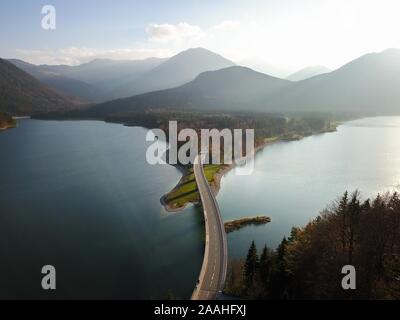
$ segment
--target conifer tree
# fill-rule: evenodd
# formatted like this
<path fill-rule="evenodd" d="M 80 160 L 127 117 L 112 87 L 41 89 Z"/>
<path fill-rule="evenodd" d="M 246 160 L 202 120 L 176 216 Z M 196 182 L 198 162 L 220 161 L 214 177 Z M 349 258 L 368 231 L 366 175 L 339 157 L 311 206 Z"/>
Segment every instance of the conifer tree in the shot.
<path fill-rule="evenodd" d="M 248 287 L 252 285 L 254 280 L 258 265 L 259 262 L 258 257 L 256 246 L 254 241 L 252 241 L 252 243 L 249 249 L 245 263 L 244 269 L 244 273 L 246 285 Z"/>
<path fill-rule="evenodd" d="M 266 245 L 265 245 L 262 251 L 262 253 L 260 257 L 259 265 L 259 269 L 260 279 L 265 290 L 267 287 L 270 275 L 272 264 L 271 258 L 268 249 Z"/>

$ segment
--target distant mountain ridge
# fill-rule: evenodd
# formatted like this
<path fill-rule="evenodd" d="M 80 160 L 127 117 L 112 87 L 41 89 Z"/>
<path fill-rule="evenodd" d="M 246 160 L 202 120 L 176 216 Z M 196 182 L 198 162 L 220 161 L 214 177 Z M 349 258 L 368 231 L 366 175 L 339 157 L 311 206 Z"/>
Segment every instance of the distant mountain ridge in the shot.
<path fill-rule="evenodd" d="M 104 101 L 113 97 L 112 93 L 114 89 L 125 83 L 133 80 L 157 66 L 164 61 L 164 59 L 152 58 L 142 60 L 121 60 L 97 59 L 77 66 L 57 65 L 35 65 L 16 59 L 10 59 L 9 61 L 42 82 L 55 89 L 67 94 L 79 97 L 90 102 L 99 102 Z"/>
<path fill-rule="evenodd" d="M 53 90 L 47 86 L 41 83 L 30 75 L 15 66 L 6 60 L 0 59 L 0 111 L 8 115 L 15 115 L 19 116 L 26 115 L 31 115 L 39 113 L 76 109 L 83 103 L 77 98 L 67 96 Z"/>
<path fill-rule="evenodd" d="M 197 48 L 185 51 L 163 62 L 156 61 L 157 66 L 137 77 L 129 86 L 129 90 L 149 90 L 160 87 L 164 88 L 183 81 L 189 77 L 195 77 L 189 81 L 168 89 L 161 89 L 94 105 L 83 112 L 83 116 L 104 118 L 117 113 L 126 113 L 142 108 L 169 108 L 227 111 L 258 111 L 283 113 L 297 111 L 337 112 L 379 114 L 400 113 L 400 49 L 389 49 L 379 53 L 366 54 L 329 73 L 320 74 L 304 80 L 293 81 L 272 77 L 245 67 L 236 66 L 230 61 L 205 49 Z M 98 75 L 98 66 L 112 69 L 114 64 L 123 65 L 124 63 L 107 60 L 95 60 L 77 69 L 85 75 L 84 69 L 91 70 L 87 74 Z M 42 66 L 41 72 L 45 72 L 47 76 L 54 77 L 54 73 L 76 67 L 60 66 Z M 14 96 L 23 96 L 22 88 L 16 92 L 14 87 L 8 88 L 15 91 Z M 212 70 L 200 71 L 204 69 L 216 69 Z M 66 98 L 61 94 L 61 100 Z"/>
<path fill-rule="evenodd" d="M 235 65 L 233 62 L 217 54 L 202 48 L 193 48 L 182 52 L 172 57 L 144 75 L 131 82 L 117 89 L 114 93 L 114 97 L 126 97 L 148 92 L 172 88 L 182 85 L 195 79 L 202 72 L 218 70 Z"/>
<path fill-rule="evenodd" d="M 396 49 L 390 49 L 383 52 L 368 54 L 352 61 L 337 70 L 297 82 L 293 82 L 269 76 L 244 67 L 230 67 L 211 72 L 205 72 L 199 75 L 195 80 L 176 88 L 143 94 L 124 99 L 120 99 L 93 106 L 87 110 L 93 116 L 97 115 L 101 117 L 108 116 L 112 114 L 132 111 L 138 108 L 195 108 L 199 110 L 256 111 L 277 112 L 310 111 L 316 112 L 385 113 L 400 113 L 400 50 Z"/>
<path fill-rule="evenodd" d="M 271 94 L 275 94 L 291 85 L 291 82 L 283 79 L 272 77 L 245 67 L 237 66 L 233 66 L 215 71 L 209 71 L 202 73 L 192 81 L 179 87 L 170 89 L 152 92 L 135 96 L 128 98 L 115 100 L 96 105 L 88 109 L 85 113 L 88 116 L 99 116 L 103 117 L 115 113 L 120 113 L 132 111 L 142 108 L 181 108 L 212 111 L 213 110 L 230 110 L 228 111 L 256 110 L 263 111 L 264 102 Z"/>
<path fill-rule="evenodd" d="M 294 81 L 299 81 L 303 80 L 322 74 L 331 72 L 332 70 L 324 66 L 310 66 L 305 68 L 304 68 L 286 77 L 287 80 Z"/>
<path fill-rule="evenodd" d="M 201 48 L 193 48 L 179 53 L 169 59 L 151 58 L 140 60 L 123 60 L 97 59 L 77 66 L 57 65 L 35 65 L 16 59 L 10 59 L 9 61 L 42 82 L 55 89 L 67 94 L 79 97 L 87 101 L 98 102 L 130 96 L 148 92 L 176 87 L 184 84 L 192 80 L 202 72 L 220 69 L 235 65 L 234 63 L 211 51 Z"/>
<path fill-rule="evenodd" d="M 362 56 L 346 64 L 340 68 L 332 72 L 320 75 L 298 82 L 294 82 L 290 89 L 284 95 L 276 96 L 269 101 L 269 105 L 278 110 L 291 110 L 345 112 L 368 113 L 400 113 L 400 49 L 389 49 L 379 53 L 370 53 Z"/>

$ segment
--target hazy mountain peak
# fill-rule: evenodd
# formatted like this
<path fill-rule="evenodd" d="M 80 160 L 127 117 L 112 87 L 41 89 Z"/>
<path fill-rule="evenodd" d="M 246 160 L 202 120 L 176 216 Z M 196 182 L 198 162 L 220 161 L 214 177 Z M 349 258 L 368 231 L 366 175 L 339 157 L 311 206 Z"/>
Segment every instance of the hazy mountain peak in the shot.
<path fill-rule="evenodd" d="M 206 49 L 202 47 L 192 47 L 194 48 L 190 48 L 182 51 L 177 55 L 182 54 L 211 54 L 218 55 L 218 54 L 210 50 Z"/>
<path fill-rule="evenodd" d="M 286 79 L 292 81 L 299 81 L 303 80 L 322 74 L 326 73 L 331 72 L 331 69 L 321 65 L 317 65 L 315 66 L 310 66 L 302 69 L 288 76 Z"/>
<path fill-rule="evenodd" d="M 246 66 L 256 71 L 273 76 L 279 78 L 284 79 L 295 71 L 292 66 L 283 65 L 269 62 L 263 58 L 257 57 L 248 57 L 250 58 L 243 59 L 237 62 L 242 66 Z"/>
<path fill-rule="evenodd" d="M 393 52 L 400 53 L 400 48 L 388 48 L 383 51 L 384 52 Z"/>
<path fill-rule="evenodd" d="M 87 65 L 101 65 L 106 64 L 113 63 L 117 60 L 110 59 L 100 58 L 96 58 L 94 59 L 84 63 L 82 63 L 78 66 Z"/>
<path fill-rule="evenodd" d="M 236 65 L 234 65 L 222 69 L 209 71 L 204 72 L 199 75 L 194 81 L 201 79 L 209 79 L 215 77 L 224 77 L 228 81 L 236 78 L 243 82 L 249 78 L 253 78 L 274 79 L 285 81 L 279 78 L 268 75 L 254 70 L 248 67 Z"/>
<path fill-rule="evenodd" d="M 20 59 L 14 58 L 10 58 L 12 59 L 5 59 L 5 60 L 10 62 L 14 64 L 20 63 L 21 65 L 25 65 L 34 66 L 34 64 L 24 61 Z"/>
<path fill-rule="evenodd" d="M 203 48 L 192 48 L 181 52 L 162 63 L 131 83 L 123 86 L 115 92 L 115 98 L 120 97 L 126 97 L 148 92 L 177 87 L 195 79 L 202 72 L 221 69 L 235 65 L 233 62 L 213 52 Z"/>
<path fill-rule="evenodd" d="M 211 60 L 215 60 L 214 64 L 215 63 L 224 63 L 229 65 L 233 65 L 235 64 L 231 61 L 216 53 L 204 48 L 199 47 L 197 48 L 191 48 L 181 52 L 172 57 L 165 62 L 167 63 L 172 63 L 178 61 L 181 63 L 188 59 L 192 60 L 189 62 L 194 62 L 198 61 L 204 63 L 211 62 Z M 194 67 L 196 66 L 191 66 Z"/>
<path fill-rule="evenodd" d="M 400 67 L 400 49 L 393 48 L 378 52 L 368 53 L 360 57 L 349 62 L 338 69 L 337 72 L 338 74 L 346 72 L 356 74 L 360 72 L 369 72 L 371 76 L 375 72 L 381 73 L 385 71 L 390 72 Z"/>
<path fill-rule="evenodd" d="M 198 90 L 202 92 L 214 92 L 213 95 L 223 93 L 230 95 L 240 95 L 246 91 L 247 96 L 251 91 L 257 96 L 263 95 L 278 88 L 290 83 L 289 81 L 274 77 L 255 71 L 250 68 L 241 66 L 231 66 L 223 69 L 212 71 L 203 72 L 194 80 L 181 87 L 184 88 L 189 88 Z"/>
<path fill-rule="evenodd" d="M 331 72 L 295 83 L 286 94 L 281 96 L 274 102 L 275 106 L 288 110 L 316 111 L 343 112 L 367 114 L 372 112 L 391 113 L 398 113 L 400 102 L 400 96 L 398 92 L 400 85 L 400 50 L 396 49 L 390 49 L 381 52 L 366 54 L 346 64 L 338 69 Z"/>

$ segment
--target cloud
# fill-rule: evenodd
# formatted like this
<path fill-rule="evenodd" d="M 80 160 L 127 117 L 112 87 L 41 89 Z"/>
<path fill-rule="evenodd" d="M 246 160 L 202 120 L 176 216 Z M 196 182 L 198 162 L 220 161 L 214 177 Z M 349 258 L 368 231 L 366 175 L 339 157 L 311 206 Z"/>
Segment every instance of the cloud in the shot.
<path fill-rule="evenodd" d="M 191 47 L 203 47 L 218 53 L 236 62 L 251 58 L 255 60 L 265 60 L 275 65 L 283 65 L 297 69 L 310 65 L 325 65 L 331 68 L 336 68 L 350 60 L 367 52 L 380 51 L 390 47 L 400 47 L 398 32 L 400 28 L 400 21 L 397 17 L 400 7 L 400 0 L 381 0 L 378 5 L 376 0 L 331 1 L 307 0 L 307 6 L 301 1 L 291 1 L 289 5 L 277 6 L 267 1 L 255 6 L 244 6 L 232 16 L 224 15 L 225 19 L 206 25 L 208 18 L 204 17 L 201 27 L 190 20 L 173 22 L 167 20 L 159 21 L 142 26 L 142 32 L 137 32 L 135 24 L 116 35 L 116 41 L 127 41 L 114 50 L 108 47 L 112 42 L 103 42 L 101 48 L 70 47 L 46 50 L 46 42 L 43 47 L 21 48 L 17 53 L 19 58 L 36 63 L 56 63 L 77 64 L 94 58 L 139 59 L 155 56 L 167 57 Z M 10 56 L 10 47 L 0 50 Z M 202 11 L 197 14 L 203 15 Z"/>
<path fill-rule="evenodd" d="M 132 60 L 143 59 L 151 57 L 158 57 L 162 58 L 169 57 L 182 51 L 192 47 L 203 47 L 223 55 L 232 60 L 237 61 L 247 55 L 249 50 L 255 48 L 252 42 L 259 42 L 257 31 L 258 27 L 251 25 L 248 21 L 238 20 L 224 20 L 216 24 L 212 25 L 202 29 L 198 26 L 183 22 L 175 24 L 164 23 L 160 24 L 154 23 L 148 25 L 145 29 L 148 37 L 141 42 L 138 42 L 133 46 L 129 48 L 122 48 L 102 50 L 88 47 L 78 47 L 74 46 L 51 50 L 38 50 L 16 49 L 17 58 L 36 64 L 59 64 L 76 65 L 84 63 L 97 58 L 122 59 Z"/>
<path fill-rule="evenodd" d="M 78 65 L 98 58 L 122 60 L 134 60 L 143 59 L 151 57 L 158 57 L 162 58 L 169 57 L 191 47 L 204 47 L 222 54 L 228 54 L 229 57 L 234 57 L 228 53 L 236 51 L 232 49 L 232 42 L 236 44 L 233 49 L 236 49 L 237 41 L 235 34 L 239 33 L 243 26 L 239 21 L 227 20 L 204 29 L 186 22 L 182 22 L 175 24 L 164 23 L 160 24 L 153 23 L 148 25 L 145 29 L 148 36 L 145 41 L 138 43 L 129 48 L 105 49 L 103 50 L 94 48 L 73 46 L 64 48 L 54 49 L 33 50 L 22 48 L 16 50 L 16 58 L 35 64 L 55 64 Z"/>
<path fill-rule="evenodd" d="M 211 31 L 214 32 L 229 32 L 239 29 L 241 24 L 240 21 L 234 20 L 226 20 L 210 28 Z"/>
<path fill-rule="evenodd" d="M 200 39 L 204 34 L 200 27 L 193 25 L 191 25 L 185 22 L 183 22 L 176 24 L 151 24 L 145 29 L 149 36 L 149 41 L 154 42 L 164 43 L 173 42 L 180 41 L 178 42 L 190 40 L 191 41 Z"/>
<path fill-rule="evenodd" d="M 171 56 L 172 52 L 167 49 L 155 49 L 125 48 L 105 50 L 83 47 L 69 47 L 55 50 L 39 50 L 17 49 L 16 52 L 19 59 L 35 64 L 56 64 L 77 65 L 96 59 L 136 60 L 145 59 L 151 57 L 156 57 L 163 58 Z"/>

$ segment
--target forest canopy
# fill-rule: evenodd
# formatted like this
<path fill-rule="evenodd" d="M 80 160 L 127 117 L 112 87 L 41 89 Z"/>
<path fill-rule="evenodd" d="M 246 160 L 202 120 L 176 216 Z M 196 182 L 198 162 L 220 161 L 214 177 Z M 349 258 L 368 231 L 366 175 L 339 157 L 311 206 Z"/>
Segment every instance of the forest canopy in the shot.
<path fill-rule="evenodd" d="M 277 299 L 400 299 L 400 200 L 398 192 L 375 196 L 375 199 L 362 201 L 358 191 L 350 195 L 346 192 L 342 197 L 325 210 L 315 219 L 302 228 L 293 228 L 289 239 L 284 238 L 276 250 L 270 250 L 265 246 L 259 256 L 254 241 L 251 245 L 246 260 L 231 263 L 227 280 L 226 293 L 248 298 Z M 344 276 L 341 271 L 344 265 L 354 265 L 356 272 L 356 290 L 344 290 L 341 285 Z"/>

